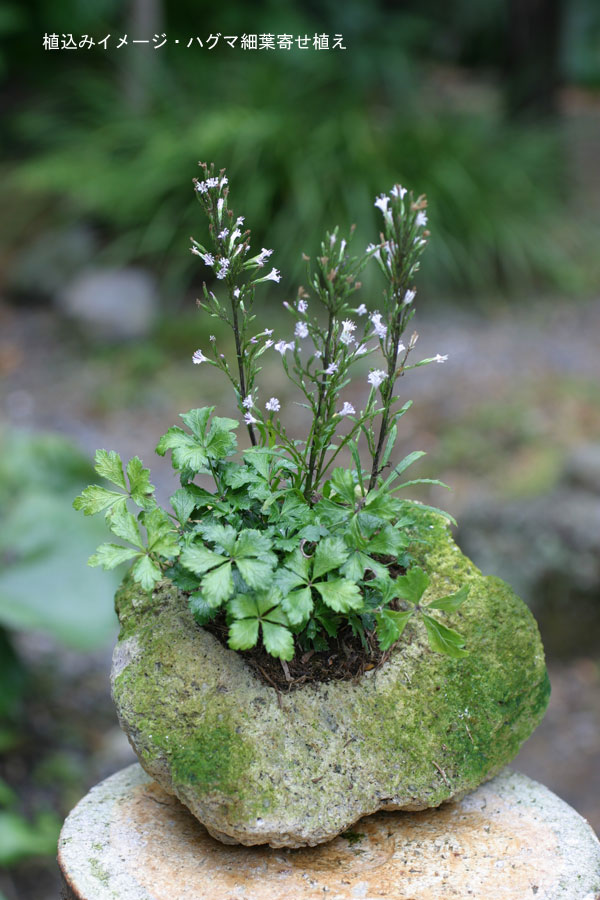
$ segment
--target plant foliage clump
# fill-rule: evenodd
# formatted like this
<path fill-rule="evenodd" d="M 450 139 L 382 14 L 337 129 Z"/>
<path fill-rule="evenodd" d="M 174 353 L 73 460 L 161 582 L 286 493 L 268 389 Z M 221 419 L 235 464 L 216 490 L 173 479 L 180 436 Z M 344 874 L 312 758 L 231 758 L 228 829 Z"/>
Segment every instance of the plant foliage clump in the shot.
<path fill-rule="evenodd" d="M 349 252 L 352 231 L 344 238 L 337 229 L 327 233 L 313 265 L 307 260 L 308 289 L 300 287 L 295 303 L 284 304 L 295 320 L 293 340 L 276 339 L 271 329 L 256 330 L 253 308 L 256 287 L 282 278 L 276 267 L 262 274 L 273 251 L 251 252 L 250 232 L 229 207 L 228 178 L 203 163 L 203 179 L 194 181 L 195 193 L 209 221 L 210 245 L 192 239 L 192 251 L 223 285 L 223 298 L 205 288 L 201 307 L 211 316 L 227 323 L 234 335 L 235 357 L 230 361 L 211 337 L 209 355 L 197 349 L 192 362 L 219 369 L 233 386 L 248 445 L 237 459 L 239 420 L 215 415 L 214 406 L 181 413 L 183 426 L 172 426 L 156 445 L 159 455 L 169 454 L 182 486 L 170 497 L 170 513 L 157 506 L 149 471 L 136 456 L 124 466 L 115 451 L 98 450 L 95 470 L 113 486 L 90 485 L 73 503 L 87 515 L 104 512 L 111 532 L 126 544 L 104 543 L 88 563 L 110 569 L 131 560 L 133 579 L 149 592 L 165 576 L 189 595 L 190 608 L 199 626 L 225 616 L 230 648 L 241 651 L 262 645 L 271 656 L 289 661 L 297 650 L 323 650 L 347 627 L 367 646 L 367 635 L 375 633 L 383 652 L 399 641 L 411 616 L 421 617 L 432 649 L 458 658 L 466 654 L 463 637 L 438 619 L 438 613 L 454 613 L 467 597 L 468 587 L 433 602 L 424 602 L 430 576 L 413 562 L 411 546 L 428 538 L 420 523 L 424 507 L 399 495 L 412 484 L 441 482 L 420 478 L 405 480 L 405 471 L 424 454 L 419 450 L 392 464 L 399 422 L 411 403 L 400 404 L 394 386 L 407 370 L 446 361 L 441 355 L 412 362 L 418 334 L 402 340 L 414 313 L 414 280 L 428 237 L 425 197 L 415 198 L 398 184 L 375 200 L 384 220 L 379 240 L 356 257 Z M 305 440 L 288 435 L 277 396 L 261 401 L 258 390 L 262 355 L 275 352 L 312 418 Z M 387 282 L 378 311 L 356 301 L 361 270 L 375 260 Z M 341 397 L 351 380 L 351 370 L 376 353 L 379 361 L 367 374 L 368 394 L 362 410 Z M 353 463 L 352 469 L 335 464 L 342 450 Z M 196 478 L 211 475 L 213 491 L 199 485 Z M 364 449 L 370 461 L 366 467 L 360 456 Z"/>

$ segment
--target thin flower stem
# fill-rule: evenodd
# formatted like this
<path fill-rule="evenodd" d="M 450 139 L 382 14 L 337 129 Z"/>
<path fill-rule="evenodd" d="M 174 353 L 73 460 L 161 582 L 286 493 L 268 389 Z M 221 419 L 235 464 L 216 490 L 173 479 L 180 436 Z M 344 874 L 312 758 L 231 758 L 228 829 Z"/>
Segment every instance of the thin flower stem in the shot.
<path fill-rule="evenodd" d="M 233 294 L 233 290 L 230 285 L 230 296 L 232 312 L 232 324 L 234 335 L 238 368 L 240 380 L 240 393 L 243 400 L 247 393 L 241 340 L 238 319 L 238 313 L 236 299 Z M 252 446 L 256 446 L 257 442 L 254 430 L 252 424 L 248 423 L 247 428 Z"/>
<path fill-rule="evenodd" d="M 318 396 L 317 407 L 311 431 L 310 442 L 310 454 L 306 478 L 306 485 L 304 493 L 305 498 L 310 502 L 311 493 L 314 482 L 314 471 L 316 463 L 318 450 L 318 426 L 320 422 L 324 398 L 326 391 L 327 377 L 322 375 L 318 384 Z M 329 305 L 329 311 L 328 328 L 323 358 L 323 370 L 327 369 L 329 365 L 334 322 L 334 315 L 333 308 Z"/>

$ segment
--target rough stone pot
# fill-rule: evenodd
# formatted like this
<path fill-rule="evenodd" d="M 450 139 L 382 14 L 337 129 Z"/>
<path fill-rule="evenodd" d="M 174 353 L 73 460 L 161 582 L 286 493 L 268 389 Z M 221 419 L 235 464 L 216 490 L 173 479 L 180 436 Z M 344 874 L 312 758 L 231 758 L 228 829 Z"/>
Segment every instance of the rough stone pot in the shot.
<path fill-rule="evenodd" d="M 307 685 L 283 695 L 259 679 L 242 658 L 195 624 L 184 597 L 169 581 L 161 582 L 151 598 L 126 579 L 115 600 L 122 628 L 113 658 L 112 686 L 119 718 L 144 769 L 167 791 L 177 796 L 216 838 L 224 842 L 295 847 L 320 844 L 347 830 L 357 819 L 380 810 L 417 810 L 436 806 L 477 787 L 511 760 L 541 719 L 550 693 L 539 632 L 530 611 L 502 580 L 483 576 L 453 542 L 444 524 L 432 518 L 430 546 L 421 549 L 419 562 L 432 577 L 426 600 L 448 594 L 468 581 L 471 594 L 458 612 L 443 620 L 465 635 L 470 656 L 457 661 L 430 651 L 422 623 L 411 619 L 404 636 L 385 664 L 354 681 Z"/>

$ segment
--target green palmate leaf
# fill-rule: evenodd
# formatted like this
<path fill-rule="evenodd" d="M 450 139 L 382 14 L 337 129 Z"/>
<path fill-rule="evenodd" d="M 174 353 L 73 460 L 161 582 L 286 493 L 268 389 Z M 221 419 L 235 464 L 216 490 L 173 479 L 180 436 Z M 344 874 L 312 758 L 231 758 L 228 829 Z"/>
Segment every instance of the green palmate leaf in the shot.
<path fill-rule="evenodd" d="M 259 556 L 266 553 L 271 549 L 272 543 L 268 535 L 255 529 L 244 529 L 239 535 L 235 543 L 233 554 L 236 559 L 251 556 Z"/>
<path fill-rule="evenodd" d="M 470 590 L 470 585 L 463 585 L 457 592 L 434 601 L 428 604 L 426 608 L 436 609 L 447 612 L 455 612 L 464 602 L 466 600 Z"/>
<path fill-rule="evenodd" d="M 358 610 L 362 608 L 363 604 L 363 600 L 362 595 L 358 586 L 347 579 L 335 579 L 330 581 L 322 582 L 315 584 L 314 586 L 321 596 L 323 602 L 333 610 L 337 612 L 346 613 L 352 610 Z"/>
<path fill-rule="evenodd" d="M 303 555 L 303 554 L 300 550 L 296 550 L 287 557 L 285 564 L 286 568 L 296 575 L 302 582 L 308 582 L 310 570 L 311 560 Z"/>
<path fill-rule="evenodd" d="M 414 605 L 418 604 L 429 584 L 429 577 L 420 567 L 413 567 L 403 576 L 398 577 L 394 582 L 396 595 L 399 599 L 403 599 Z"/>
<path fill-rule="evenodd" d="M 229 631 L 228 644 L 231 649 L 236 650 L 245 650 L 250 649 L 255 646 L 258 640 L 259 624 L 258 618 L 247 618 L 234 621 L 230 626 Z"/>
<path fill-rule="evenodd" d="M 238 594 L 230 600 L 227 607 L 229 613 L 236 619 L 251 618 L 258 618 L 259 612 L 255 595 L 243 594 Z"/>
<path fill-rule="evenodd" d="M 205 436 L 208 422 L 215 409 L 214 405 L 213 407 L 208 407 L 193 409 L 185 413 L 180 414 L 180 417 L 196 437 L 203 440 Z"/>
<path fill-rule="evenodd" d="M 219 610 L 209 604 L 200 591 L 198 591 L 190 595 L 189 600 L 189 607 L 193 615 L 195 620 L 199 625 L 203 626 L 213 619 Z"/>
<path fill-rule="evenodd" d="M 355 490 L 356 484 L 352 472 L 339 466 L 333 471 L 330 482 L 336 493 L 340 499 L 353 506 L 357 498 Z"/>
<path fill-rule="evenodd" d="M 161 438 L 156 448 L 157 454 L 164 456 L 168 449 L 172 451 L 173 466 L 177 469 L 187 469 L 194 473 L 202 471 L 208 465 L 208 457 L 204 447 L 195 436 L 187 433 L 177 426 L 173 426 Z"/>
<path fill-rule="evenodd" d="M 427 632 L 430 646 L 435 651 L 454 658 L 461 658 L 468 655 L 468 651 L 464 650 L 465 640 L 460 634 L 444 625 L 431 616 L 423 614 L 423 619 Z"/>
<path fill-rule="evenodd" d="M 401 636 L 405 628 L 407 623 L 413 614 L 415 610 L 403 611 L 398 611 L 385 609 L 375 615 L 377 630 L 377 635 L 380 646 L 383 652 L 390 648 Z"/>
<path fill-rule="evenodd" d="M 390 494 L 385 492 L 383 488 L 378 488 L 380 489 L 369 492 L 365 500 L 362 517 L 367 520 L 368 516 L 380 518 L 386 522 L 397 518 L 401 506 L 401 502 Z M 359 512 L 359 520 L 361 517 Z"/>
<path fill-rule="evenodd" d="M 201 575 L 221 564 L 227 561 L 227 558 L 207 549 L 206 547 L 198 545 L 193 545 L 183 550 L 180 556 L 180 561 L 182 566 L 197 575 Z"/>
<path fill-rule="evenodd" d="M 231 596 L 234 590 L 234 586 L 232 572 L 232 566 L 230 562 L 226 562 L 217 568 L 213 569 L 204 576 L 201 588 L 203 594 L 207 601 L 214 607 L 218 607 Z"/>
<path fill-rule="evenodd" d="M 205 540 L 212 542 L 222 549 L 229 555 L 233 555 L 237 533 L 235 529 L 231 526 L 213 522 L 200 527 L 200 532 Z"/>
<path fill-rule="evenodd" d="M 127 463 L 127 473 L 130 485 L 129 490 L 132 498 L 136 504 L 145 509 L 151 508 L 155 503 L 152 495 L 156 488 L 150 484 L 150 470 L 144 467 L 142 462 L 136 455 Z"/>
<path fill-rule="evenodd" d="M 107 516 L 107 522 L 111 531 L 119 537 L 129 542 L 144 551 L 144 547 L 138 523 L 134 516 L 123 507 L 113 507 L 113 508 Z"/>
<path fill-rule="evenodd" d="M 256 483 L 260 481 L 260 476 L 247 465 L 240 465 L 234 462 L 228 463 L 223 476 L 224 483 L 234 489 L 237 489 L 251 483 Z"/>
<path fill-rule="evenodd" d="M 148 549 L 165 557 L 170 558 L 179 555 L 181 549 L 178 542 L 178 536 L 169 517 L 163 509 L 157 507 L 148 512 L 142 514 L 144 524 L 147 530 L 148 536 Z"/>
<path fill-rule="evenodd" d="M 281 600 L 281 594 L 279 590 L 276 586 L 272 586 L 266 590 L 257 592 L 254 597 L 258 613 L 261 617 L 269 613 L 269 617 L 272 617 L 274 608 L 278 606 Z M 276 617 L 275 621 L 279 621 Z"/>
<path fill-rule="evenodd" d="M 154 586 L 162 577 L 162 572 L 159 566 L 149 556 L 145 555 L 140 557 L 131 570 L 134 580 L 140 584 L 144 590 L 152 590 Z"/>
<path fill-rule="evenodd" d="M 328 635 L 330 637 L 336 637 L 340 622 L 340 617 L 331 610 L 324 606 L 320 606 L 322 607 L 315 613 L 315 617 Z"/>
<path fill-rule="evenodd" d="M 268 653 L 273 656 L 285 660 L 291 660 L 294 655 L 294 643 L 293 636 L 289 629 L 282 625 L 272 623 L 268 621 L 262 621 L 262 630 L 263 642 Z"/>
<path fill-rule="evenodd" d="M 305 577 L 295 572 L 288 568 L 284 567 L 277 570 L 274 576 L 274 583 L 279 589 L 283 595 L 285 595 L 301 585 L 307 585 L 308 575 Z"/>
<path fill-rule="evenodd" d="M 199 578 L 182 567 L 178 562 L 167 568 L 164 573 L 179 589 L 187 593 L 197 591 L 199 587 Z"/>
<path fill-rule="evenodd" d="M 171 505 L 179 522 L 182 526 L 186 524 L 190 517 L 196 506 L 196 498 L 190 489 L 181 487 L 170 498 Z"/>
<path fill-rule="evenodd" d="M 244 452 L 244 460 L 256 470 L 261 475 L 263 479 L 268 480 L 270 475 L 270 467 L 273 456 L 273 452 L 264 448 L 250 449 Z"/>
<path fill-rule="evenodd" d="M 99 566 L 108 570 L 116 568 L 119 565 L 141 554 L 135 549 L 110 543 L 106 543 L 99 546 L 97 550 L 88 560 L 88 565 L 92 567 Z"/>
<path fill-rule="evenodd" d="M 266 588 L 273 576 L 273 567 L 277 557 L 273 554 L 268 554 L 268 559 L 242 558 L 235 558 L 236 566 L 247 585 L 253 588 Z"/>
<path fill-rule="evenodd" d="M 388 576 L 388 572 L 387 567 L 383 564 L 378 562 L 367 554 L 358 550 L 353 550 L 350 554 L 346 562 L 340 568 L 340 572 L 348 579 L 352 581 L 360 581 L 364 577 L 365 571 L 370 570 L 374 572 L 377 577 L 384 577 Z"/>
<path fill-rule="evenodd" d="M 221 417 L 216 417 L 212 420 L 209 434 L 206 443 L 206 452 L 209 457 L 215 459 L 222 459 L 235 452 L 237 445 L 237 438 L 231 431 L 239 426 L 239 423 L 233 419 Z"/>
<path fill-rule="evenodd" d="M 84 515 L 89 516 L 107 509 L 113 508 L 117 505 L 125 509 L 126 502 L 126 496 L 121 493 L 109 490 L 97 485 L 91 485 L 84 489 L 80 495 L 73 502 L 73 507 L 77 510 L 83 511 Z"/>
<path fill-rule="evenodd" d="M 95 471 L 101 476 L 126 491 L 127 487 L 125 480 L 121 458 L 116 451 L 108 451 L 101 449 L 96 451 L 95 458 Z"/>
<path fill-rule="evenodd" d="M 375 554 L 397 556 L 407 547 L 408 541 L 405 535 L 389 524 L 369 539 L 368 550 L 369 554 Z"/>
<path fill-rule="evenodd" d="M 288 593 L 284 593 L 281 603 L 282 608 L 286 614 L 290 624 L 294 626 L 306 623 L 309 619 L 314 607 L 311 591 L 307 586 L 299 590 L 295 590 Z"/>
<path fill-rule="evenodd" d="M 313 578 L 317 578 L 333 569 L 338 567 L 347 559 L 349 552 L 345 543 L 341 538 L 331 537 L 327 537 L 320 541 L 315 550 L 313 568 Z"/>

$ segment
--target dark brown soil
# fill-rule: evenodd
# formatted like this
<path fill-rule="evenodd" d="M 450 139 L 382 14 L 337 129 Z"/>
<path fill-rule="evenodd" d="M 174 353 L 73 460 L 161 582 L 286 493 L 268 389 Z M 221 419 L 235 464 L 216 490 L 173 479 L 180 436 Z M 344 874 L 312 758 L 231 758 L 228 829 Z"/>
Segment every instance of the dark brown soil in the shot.
<path fill-rule="evenodd" d="M 365 632 L 367 647 L 348 625 L 336 637 L 330 639 L 330 647 L 324 651 L 309 650 L 305 652 L 297 646 L 293 659 L 287 662 L 271 656 L 261 644 L 247 651 L 238 651 L 248 665 L 254 669 L 262 681 L 279 691 L 288 692 L 309 683 L 348 680 L 358 680 L 365 672 L 379 667 L 387 660 L 390 651 L 381 651 L 375 633 Z M 226 647 L 228 631 L 224 612 L 204 627 L 218 639 Z"/>

